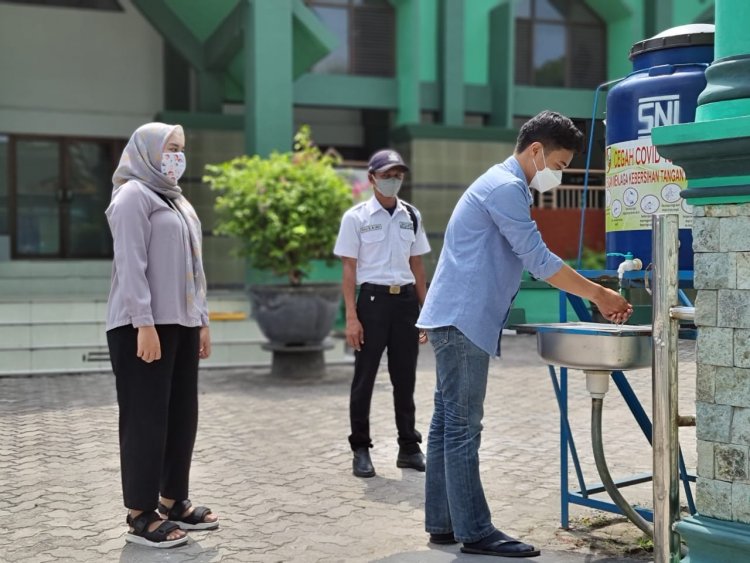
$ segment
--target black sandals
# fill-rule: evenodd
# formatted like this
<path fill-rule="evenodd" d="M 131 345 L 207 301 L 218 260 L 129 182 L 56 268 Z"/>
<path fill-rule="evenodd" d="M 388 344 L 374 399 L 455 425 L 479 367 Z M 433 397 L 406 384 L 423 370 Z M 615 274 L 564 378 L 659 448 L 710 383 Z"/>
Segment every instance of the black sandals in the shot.
<path fill-rule="evenodd" d="M 160 503 L 158 507 L 159 512 L 167 517 L 169 521 L 173 522 L 183 530 L 210 530 L 218 528 L 219 524 L 218 520 L 214 521 L 205 521 L 206 516 L 212 512 L 209 508 L 201 506 L 195 508 L 191 513 L 183 516 L 193 505 L 189 499 L 184 500 L 175 502 L 171 509 Z"/>
<path fill-rule="evenodd" d="M 188 539 L 187 535 L 177 539 L 171 540 L 167 539 L 170 534 L 180 528 L 176 523 L 168 521 L 163 521 L 155 511 L 143 512 L 135 517 L 127 516 L 126 521 L 129 526 L 134 529 L 126 534 L 125 539 L 128 542 L 156 548 L 170 548 L 179 546 L 187 543 Z M 149 526 L 156 521 L 162 522 L 155 530 L 149 531 Z"/>

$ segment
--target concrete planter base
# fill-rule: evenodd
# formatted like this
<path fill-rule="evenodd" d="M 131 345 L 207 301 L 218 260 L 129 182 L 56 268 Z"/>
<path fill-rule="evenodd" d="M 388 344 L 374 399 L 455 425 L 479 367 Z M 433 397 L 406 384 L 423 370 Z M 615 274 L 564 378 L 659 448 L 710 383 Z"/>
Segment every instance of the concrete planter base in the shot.
<path fill-rule="evenodd" d="M 269 344 L 264 344 L 262 348 L 272 352 L 272 359 L 271 376 L 288 379 L 318 379 L 327 375 L 324 351 L 333 348 L 333 344 L 326 341 L 319 345 L 313 346 L 289 346 Z"/>

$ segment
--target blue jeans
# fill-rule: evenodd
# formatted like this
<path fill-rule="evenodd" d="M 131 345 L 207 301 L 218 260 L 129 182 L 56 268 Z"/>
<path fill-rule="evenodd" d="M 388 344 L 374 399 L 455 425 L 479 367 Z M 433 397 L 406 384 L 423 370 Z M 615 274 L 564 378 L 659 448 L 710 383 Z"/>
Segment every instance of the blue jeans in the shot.
<path fill-rule="evenodd" d="M 480 447 L 483 411 L 487 383 L 489 355 L 475 345 L 457 328 L 450 326 L 428 330 L 429 338 L 435 351 L 437 380 L 434 397 L 434 411 L 428 437 L 427 452 L 425 506 L 425 528 L 428 533 L 453 533 L 457 540 L 464 543 L 478 542 L 495 531 L 480 479 L 478 451 Z"/>

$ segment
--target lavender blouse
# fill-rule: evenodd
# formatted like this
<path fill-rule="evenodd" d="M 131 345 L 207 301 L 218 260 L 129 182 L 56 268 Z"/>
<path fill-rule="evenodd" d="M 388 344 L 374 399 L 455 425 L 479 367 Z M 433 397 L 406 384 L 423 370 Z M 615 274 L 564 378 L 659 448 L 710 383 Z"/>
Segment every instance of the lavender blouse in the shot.
<path fill-rule="evenodd" d="M 106 330 L 128 325 L 136 327 L 160 324 L 177 324 L 189 327 L 208 326 L 208 311 L 205 299 L 198 306 L 199 315 L 188 311 L 186 291 L 187 264 L 183 242 L 185 228 L 176 211 L 154 192 L 138 182 L 130 181 L 120 187 L 106 211 L 114 242 L 114 258 L 112 272 L 112 282 L 108 303 Z"/>

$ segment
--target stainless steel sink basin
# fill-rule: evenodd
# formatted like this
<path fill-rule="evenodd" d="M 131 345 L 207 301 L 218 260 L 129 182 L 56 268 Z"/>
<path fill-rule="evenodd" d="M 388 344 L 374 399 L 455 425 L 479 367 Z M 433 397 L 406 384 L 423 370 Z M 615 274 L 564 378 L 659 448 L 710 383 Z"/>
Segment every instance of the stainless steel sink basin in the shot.
<path fill-rule="evenodd" d="M 526 330 L 536 333 L 538 354 L 550 364 L 584 370 L 604 370 L 608 371 L 637 369 L 651 366 L 652 358 L 652 327 L 648 325 L 618 325 L 598 323 L 571 322 L 565 323 L 526 324 L 521 326 Z"/>

